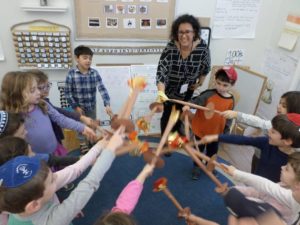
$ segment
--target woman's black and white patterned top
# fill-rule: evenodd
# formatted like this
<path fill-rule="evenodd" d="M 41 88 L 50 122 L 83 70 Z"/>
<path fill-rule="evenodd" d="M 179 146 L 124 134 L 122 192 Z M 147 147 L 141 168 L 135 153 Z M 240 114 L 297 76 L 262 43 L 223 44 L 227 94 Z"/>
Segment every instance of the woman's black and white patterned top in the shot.
<path fill-rule="evenodd" d="M 189 100 L 192 95 L 192 91 L 188 91 L 184 93 L 180 94 L 180 90 L 182 85 L 187 84 L 190 86 L 196 83 L 197 78 L 201 75 L 207 75 L 210 70 L 211 66 L 210 52 L 207 46 L 202 39 L 200 42 L 187 58 L 183 59 L 181 56 L 180 51 L 175 44 L 174 41 L 170 41 L 167 45 L 162 54 L 160 58 L 157 70 L 156 81 L 158 85 L 159 81 L 165 85 L 165 94 L 170 98 L 185 100 Z"/>

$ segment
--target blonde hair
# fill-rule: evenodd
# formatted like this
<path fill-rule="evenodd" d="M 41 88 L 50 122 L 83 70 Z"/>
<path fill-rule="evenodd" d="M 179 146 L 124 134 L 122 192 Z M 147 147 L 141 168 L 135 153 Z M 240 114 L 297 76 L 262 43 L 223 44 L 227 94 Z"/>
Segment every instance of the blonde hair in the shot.
<path fill-rule="evenodd" d="M 122 212 L 106 212 L 93 224 L 96 225 L 137 225 L 137 223 L 132 216 Z"/>
<path fill-rule="evenodd" d="M 1 90 L 1 108 L 9 112 L 18 113 L 28 113 L 29 105 L 26 100 L 26 92 L 32 85 L 35 80 L 36 80 L 33 74 L 26 72 L 17 71 L 13 71 L 5 74 L 5 75 L 2 81 Z M 45 101 L 41 101 L 37 104 L 42 110 L 45 114 L 47 112 L 46 105 Z"/>

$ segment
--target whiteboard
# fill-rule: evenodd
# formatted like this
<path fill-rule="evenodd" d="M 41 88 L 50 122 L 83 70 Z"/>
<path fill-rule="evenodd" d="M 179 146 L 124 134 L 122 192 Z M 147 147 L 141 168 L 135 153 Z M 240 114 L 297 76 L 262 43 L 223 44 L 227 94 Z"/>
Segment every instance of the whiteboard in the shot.
<path fill-rule="evenodd" d="M 133 111 L 133 117 L 135 120 L 149 113 L 150 112 L 149 105 L 156 100 L 157 94 L 156 77 L 157 65 L 132 65 L 131 68 L 131 72 L 132 76 L 140 76 L 145 77 L 147 84 L 146 88 L 140 93 L 138 97 L 135 105 Z M 160 133 L 160 120 L 162 113 L 156 113 L 153 117 L 151 121 L 150 127 L 149 134 L 153 134 Z"/>
<path fill-rule="evenodd" d="M 150 112 L 149 105 L 156 100 L 157 92 L 155 77 L 156 75 L 157 65 L 133 65 L 129 66 L 99 66 L 95 68 L 99 73 L 106 88 L 110 96 L 111 102 L 111 106 L 113 113 L 118 114 L 128 97 L 129 93 L 129 88 L 127 82 L 130 78 L 136 76 L 140 76 L 145 77 L 147 84 L 146 88 L 141 92 L 139 94 L 131 114 L 131 119 L 134 121 L 140 117 L 144 116 Z M 100 94 L 97 91 L 97 117 L 102 122 L 102 126 L 105 125 L 109 126 L 109 116 L 105 113 L 102 99 Z M 159 114 L 155 114 L 152 119 L 150 127 L 149 134 L 160 133 L 160 123 L 161 113 Z"/>
<path fill-rule="evenodd" d="M 114 114 L 118 114 L 119 111 L 125 102 L 129 94 L 129 88 L 127 84 L 127 80 L 131 79 L 130 66 L 103 66 L 101 67 L 92 67 L 98 71 L 107 90 L 109 94 L 110 98 L 111 107 Z M 101 95 L 97 90 L 96 102 L 97 100 L 97 119 L 100 119 L 105 125 L 110 126 L 109 122 L 110 120 L 109 116 L 105 113 L 103 101 Z"/>
<path fill-rule="evenodd" d="M 232 92 L 234 96 L 236 101 L 234 110 L 249 114 L 256 114 L 258 106 L 267 78 L 267 77 L 256 72 L 252 71 L 247 68 L 239 66 L 234 66 L 235 69 L 238 75 L 238 79 L 232 89 Z M 209 84 L 209 88 L 214 88 L 215 73 L 223 66 L 213 66 L 211 72 Z"/>

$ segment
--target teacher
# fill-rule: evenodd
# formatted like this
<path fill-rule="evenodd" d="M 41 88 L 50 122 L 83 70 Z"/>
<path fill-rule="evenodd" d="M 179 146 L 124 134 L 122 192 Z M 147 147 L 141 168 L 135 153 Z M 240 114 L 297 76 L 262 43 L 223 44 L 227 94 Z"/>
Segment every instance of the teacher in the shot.
<path fill-rule="evenodd" d="M 170 39 L 161 56 L 158 65 L 156 77 L 156 82 L 158 91 L 162 91 L 170 98 L 188 101 L 191 99 L 194 91 L 197 87 L 201 86 L 207 74 L 209 73 L 211 65 L 210 54 L 208 47 L 204 40 L 201 39 L 199 35 L 200 29 L 200 25 L 197 19 L 191 15 L 185 14 L 180 16 L 173 22 L 171 30 Z M 161 129 L 161 134 L 163 134 L 169 119 L 173 105 L 176 105 L 177 109 L 181 110 L 182 106 L 175 103 L 167 102 L 164 103 L 164 110 L 160 121 Z M 181 123 L 179 120 L 171 131 L 177 131 L 183 135 L 180 131 Z"/>

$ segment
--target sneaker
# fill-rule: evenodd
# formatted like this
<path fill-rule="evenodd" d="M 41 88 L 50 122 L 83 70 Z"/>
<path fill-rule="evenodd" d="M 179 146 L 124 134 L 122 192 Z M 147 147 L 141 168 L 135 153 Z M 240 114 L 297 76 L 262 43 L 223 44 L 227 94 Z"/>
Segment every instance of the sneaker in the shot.
<path fill-rule="evenodd" d="M 83 142 L 81 143 L 80 144 L 80 154 L 82 155 L 86 154 L 89 150 L 89 149 L 88 145 L 84 142 Z"/>
<path fill-rule="evenodd" d="M 164 156 L 167 157 L 171 157 L 172 155 L 172 153 L 164 153 Z"/>
<path fill-rule="evenodd" d="M 63 191 L 68 191 L 72 190 L 75 186 L 74 183 L 68 183 L 70 184 L 66 184 L 63 188 Z"/>
<path fill-rule="evenodd" d="M 200 176 L 200 169 L 198 167 L 194 167 L 192 171 L 192 179 L 194 180 L 198 180 Z"/>

